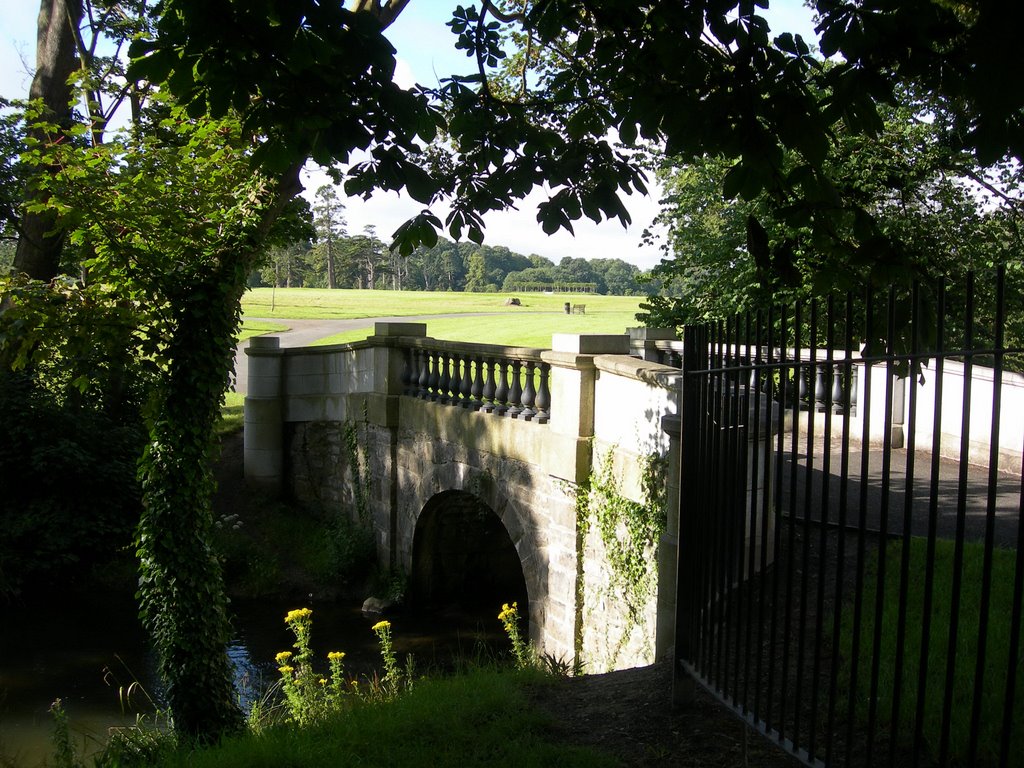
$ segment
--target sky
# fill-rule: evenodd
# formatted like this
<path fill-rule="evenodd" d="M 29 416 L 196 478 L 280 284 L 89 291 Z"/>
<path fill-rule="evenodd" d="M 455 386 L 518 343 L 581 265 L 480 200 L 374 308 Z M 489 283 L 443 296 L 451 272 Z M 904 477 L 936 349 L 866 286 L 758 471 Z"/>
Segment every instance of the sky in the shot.
<path fill-rule="evenodd" d="M 651 178 L 649 196 L 635 194 L 624 200 L 633 222 L 627 229 L 616 220 L 595 224 L 586 218 L 574 223 L 575 236 L 564 231 L 547 237 L 536 220 L 536 205 L 544 199 L 544 192 L 536 192 L 521 202 L 514 210 L 486 215 L 485 244 L 505 246 L 524 255 L 539 254 L 557 263 L 562 257 L 587 258 L 619 258 L 645 269 L 655 266 L 662 256 L 659 245 L 642 245 L 642 236 L 658 212 L 658 191 Z M 410 3 L 387 33 L 399 54 L 395 80 L 403 85 L 436 85 L 441 77 L 470 71 L 472 64 L 462 52 L 454 50 L 454 37 L 445 25 L 456 0 L 417 0 Z M 0 95 L 13 99 L 27 96 L 35 54 L 35 27 L 38 3 L 28 0 L 0 0 Z M 369 225 L 374 225 L 379 236 L 386 239 L 397 227 L 424 207 L 403 194 L 379 193 L 366 202 L 352 197 L 345 200 L 348 231 L 356 234 Z M 763 12 L 773 30 L 798 32 L 811 41 L 814 36 L 809 11 L 800 0 L 772 0 L 769 8 Z M 311 166 L 302 174 L 307 197 L 311 200 L 317 188 L 329 181 L 325 174 Z M 443 208 L 433 209 L 443 218 Z"/>

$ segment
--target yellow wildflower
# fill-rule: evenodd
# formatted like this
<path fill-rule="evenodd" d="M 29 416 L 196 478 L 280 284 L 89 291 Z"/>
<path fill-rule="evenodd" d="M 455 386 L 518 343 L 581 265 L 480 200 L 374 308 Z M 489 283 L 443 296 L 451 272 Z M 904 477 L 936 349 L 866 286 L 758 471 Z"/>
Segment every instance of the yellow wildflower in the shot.
<path fill-rule="evenodd" d="M 339 661 L 345 658 L 346 655 L 345 652 L 333 651 L 328 653 L 328 659 L 331 661 Z"/>
<path fill-rule="evenodd" d="M 289 611 L 285 618 L 285 623 L 289 624 L 294 622 L 303 620 L 311 616 L 312 610 L 308 608 L 302 608 Z"/>
<path fill-rule="evenodd" d="M 291 674 L 295 669 L 291 666 L 285 665 L 280 667 L 279 666 L 279 670 L 283 675 Z"/>
<path fill-rule="evenodd" d="M 382 620 L 374 625 L 373 624 L 372 631 L 377 632 L 390 628 L 390 622 L 386 620 Z"/>
<path fill-rule="evenodd" d="M 321 678 L 320 677 L 319 682 L 321 686 L 326 686 L 327 682 L 328 682 L 327 679 L 323 678 Z"/>
<path fill-rule="evenodd" d="M 284 651 L 278 653 L 275 657 L 276 662 L 280 665 L 285 664 L 291 659 L 293 655 L 292 652 Z"/>

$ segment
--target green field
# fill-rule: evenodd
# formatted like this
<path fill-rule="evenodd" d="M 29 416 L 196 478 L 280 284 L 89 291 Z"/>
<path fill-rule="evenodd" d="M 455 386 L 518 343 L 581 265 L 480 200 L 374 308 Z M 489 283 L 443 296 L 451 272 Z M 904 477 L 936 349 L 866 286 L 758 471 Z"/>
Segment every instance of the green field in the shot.
<path fill-rule="evenodd" d="M 435 338 L 470 342 L 548 348 L 554 333 L 587 334 L 619 334 L 639 324 L 635 317 L 643 297 L 606 296 L 583 294 L 509 294 L 301 289 L 277 289 L 262 288 L 250 290 L 243 299 L 243 311 L 248 318 L 305 319 L 317 318 L 352 319 L 388 316 L 455 315 L 485 315 L 468 317 L 439 318 L 427 321 L 427 335 Z M 318 345 L 352 342 L 366 338 L 373 331 L 368 323 L 365 329 L 342 333 L 317 341 Z M 585 305 L 585 314 L 565 314 L 565 302 L 575 305 Z M 505 299 L 511 296 L 519 298 L 522 306 L 505 306 Z M 244 327 L 249 328 L 252 321 L 247 319 Z"/>
<path fill-rule="evenodd" d="M 530 312 L 563 312 L 564 303 L 585 304 L 587 315 L 609 312 L 636 312 L 643 297 L 602 296 L 593 294 L 486 293 L 399 291 L 339 289 L 335 290 L 294 288 L 290 289 L 254 288 L 242 297 L 243 314 L 255 318 L 299 319 L 308 318 L 332 318 L 347 319 L 367 317 L 423 315 L 458 313 L 499 312 L 517 313 Z M 504 306 L 505 299 L 513 296 L 520 299 L 522 307 Z"/>

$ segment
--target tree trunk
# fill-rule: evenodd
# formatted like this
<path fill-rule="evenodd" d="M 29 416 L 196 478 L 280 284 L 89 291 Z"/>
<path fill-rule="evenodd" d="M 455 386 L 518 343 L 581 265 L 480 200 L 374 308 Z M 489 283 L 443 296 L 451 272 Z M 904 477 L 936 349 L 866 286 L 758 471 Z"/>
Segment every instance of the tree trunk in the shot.
<path fill-rule="evenodd" d="M 237 319 L 242 280 L 231 283 L 214 278 L 187 288 L 187 295 L 174 298 L 175 324 L 166 352 L 169 364 L 160 399 L 160 415 L 150 428 L 150 442 L 141 466 L 145 508 L 139 525 L 140 589 L 142 615 L 159 653 L 160 673 L 167 687 L 168 703 L 178 731 L 206 742 L 241 727 L 242 719 L 233 684 L 233 672 L 226 651 L 230 631 L 221 565 L 211 543 L 213 528 L 212 497 L 215 486 L 211 470 L 212 436 L 233 352 L 230 342 Z"/>
<path fill-rule="evenodd" d="M 81 0 L 42 0 L 38 17 L 36 70 L 29 92 L 29 99 L 41 99 L 45 110 L 44 119 L 55 122 L 64 129 L 70 128 L 72 90 L 66 82 L 78 66 L 76 52 L 75 33 L 82 19 L 83 9 Z M 19 238 L 14 261 L 14 269 L 36 279 L 48 281 L 58 273 L 64 238 L 63 233 L 55 230 L 55 217 L 49 212 L 38 213 L 26 212 L 21 219 Z M 44 138 L 42 133 L 29 128 L 29 135 L 40 140 Z M 40 168 L 37 173 L 48 173 L 47 168 Z"/>
<path fill-rule="evenodd" d="M 157 397 L 158 413 L 150 427 L 150 441 L 139 463 L 144 505 L 137 536 L 137 549 L 140 562 L 139 595 L 142 618 L 154 641 L 171 712 L 177 731 L 207 743 L 242 727 L 243 721 L 235 692 L 232 666 L 226 652 L 230 631 L 221 565 L 211 543 L 213 527 L 212 497 L 215 485 L 211 469 L 213 429 L 229 379 L 241 313 L 240 301 L 261 243 L 286 203 L 302 189 L 297 177 L 302 164 L 297 164 L 280 179 L 275 198 L 265 211 L 262 223 L 245 242 L 223 243 L 216 266 L 207 274 L 169 286 L 166 291 L 173 317 L 164 355 L 167 370 Z"/>

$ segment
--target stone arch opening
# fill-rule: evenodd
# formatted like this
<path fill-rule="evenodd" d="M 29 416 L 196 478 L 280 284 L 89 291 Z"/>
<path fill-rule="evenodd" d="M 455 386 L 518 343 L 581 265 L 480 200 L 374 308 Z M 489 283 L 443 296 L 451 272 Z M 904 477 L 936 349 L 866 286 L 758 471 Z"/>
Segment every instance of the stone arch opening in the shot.
<path fill-rule="evenodd" d="M 437 494 L 428 501 L 417 522 L 414 535 L 410 590 L 414 605 L 423 608 L 456 608 L 469 612 L 496 613 L 502 603 L 520 602 L 520 616 L 527 617 L 528 593 L 522 563 L 507 529 L 493 509 L 478 497 L 466 491 L 453 490 Z"/>

